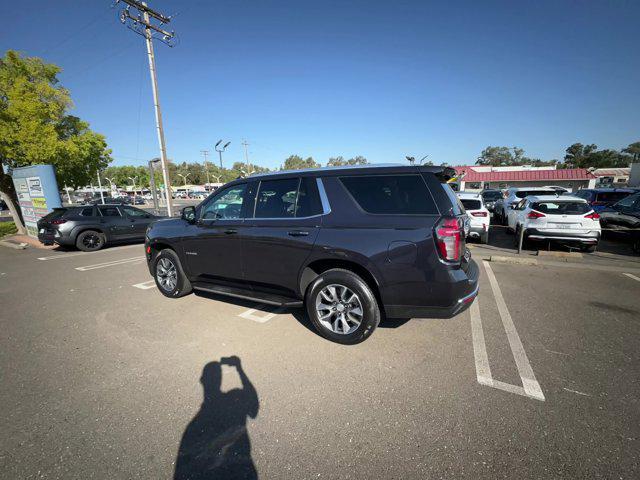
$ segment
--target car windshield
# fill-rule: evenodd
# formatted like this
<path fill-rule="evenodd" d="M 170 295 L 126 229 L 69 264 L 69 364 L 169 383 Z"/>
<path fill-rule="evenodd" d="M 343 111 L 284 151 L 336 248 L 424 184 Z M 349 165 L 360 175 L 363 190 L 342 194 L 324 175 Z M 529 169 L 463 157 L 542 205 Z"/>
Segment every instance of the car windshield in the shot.
<path fill-rule="evenodd" d="M 524 198 L 528 196 L 550 195 L 551 195 L 555 192 L 552 191 L 546 190 L 523 190 L 519 191 L 516 191 L 515 194 L 517 198 Z"/>
<path fill-rule="evenodd" d="M 488 191 L 482 193 L 482 198 L 486 201 L 495 201 L 501 198 L 502 198 L 502 193 L 499 191 Z"/>
<path fill-rule="evenodd" d="M 467 210 L 477 210 L 481 208 L 481 202 L 478 200 L 461 198 L 460 200 L 466 211 Z"/>
<path fill-rule="evenodd" d="M 593 209 L 586 203 L 581 202 L 559 201 L 546 201 L 544 202 L 537 202 L 532 204 L 532 209 L 543 213 L 565 215 L 582 215 L 587 213 Z"/>

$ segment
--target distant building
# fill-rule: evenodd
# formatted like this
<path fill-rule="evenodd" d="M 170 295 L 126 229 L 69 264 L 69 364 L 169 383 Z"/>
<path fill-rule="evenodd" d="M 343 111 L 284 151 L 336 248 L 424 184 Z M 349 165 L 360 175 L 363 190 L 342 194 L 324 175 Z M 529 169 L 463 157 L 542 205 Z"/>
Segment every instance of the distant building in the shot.
<path fill-rule="evenodd" d="M 581 188 L 595 188 L 597 177 L 587 169 L 557 169 L 553 166 L 537 167 L 528 166 L 506 167 L 476 166 L 454 166 L 458 176 L 459 191 L 479 191 L 485 189 L 502 189 L 510 187 L 525 187 L 558 186 L 575 191 Z"/>
<path fill-rule="evenodd" d="M 626 168 L 603 168 L 591 170 L 591 171 L 597 178 L 597 185 L 604 187 L 610 186 L 613 187 L 624 187 L 628 185 L 631 168 Z"/>

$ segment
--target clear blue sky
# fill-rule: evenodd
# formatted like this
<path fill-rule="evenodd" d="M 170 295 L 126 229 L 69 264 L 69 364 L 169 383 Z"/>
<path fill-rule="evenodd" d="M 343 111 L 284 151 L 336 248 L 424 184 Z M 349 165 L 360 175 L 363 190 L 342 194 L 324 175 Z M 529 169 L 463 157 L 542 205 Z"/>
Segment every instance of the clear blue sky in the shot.
<path fill-rule="evenodd" d="M 290 154 L 309 155 L 324 163 L 329 157 L 363 155 L 373 162 L 403 161 L 405 155 L 429 155 L 434 162 L 471 163 L 486 145 L 521 146 L 530 157 L 562 158 L 565 147 L 574 142 L 595 143 L 601 148 L 620 148 L 640 139 L 640 37 L 638 33 L 639 1 L 434 2 L 424 1 L 334 1 L 234 0 L 207 1 L 149 0 L 151 6 L 167 14 L 179 13 L 169 25 L 179 34 L 180 44 L 172 49 L 158 42 L 155 46 L 169 157 L 178 162 L 201 160 L 199 150 L 210 149 L 220 137 L 232 141 L 225 161 L 243 160 L 241 140 L 248 139 L 251 161 L 270 167 L 278 166 Z M 93 129 L 106 135 L 117 164 L 140 164 L 158 154 L 149 78 L 143 39 L 120 24 L 111 0 L 36 0 L 28 2 L 4 2 L 0 47 L 42 57 L 63 67 L 61 82 L 72 92 L 76 115 L 90 122 Z"/>

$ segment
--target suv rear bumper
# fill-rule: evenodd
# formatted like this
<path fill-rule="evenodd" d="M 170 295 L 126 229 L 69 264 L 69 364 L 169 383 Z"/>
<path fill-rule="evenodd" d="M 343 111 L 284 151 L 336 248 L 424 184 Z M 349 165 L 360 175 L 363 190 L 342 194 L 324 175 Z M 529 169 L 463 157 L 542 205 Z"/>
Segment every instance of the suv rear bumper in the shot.
<path fill-rule="evenodd" d="M 536 241 L 539 240 L 552 240 L 570 242 L 588 244 L 596 244 L 600 241 L 601 232 L 597 230 L 592 230 L 585 232 L 582 234 L 577 234 L 573 232 L 569 233 L 570 232 L 565 233 L 561 231 L 555 230 L 552 232 L 535 229 L 527 229 L 525 233 L 527 239 Z"/>
<path fill-rule="evenodd" d="M 471 305 L 478 294 L 479 290 L 479 268 L 475 261 L 470 260 L 467 272 L 467 280 L 456 284 L 452 284 L 452 289 L 460 289 L 458 299 L 451 306 L 442 307 L 407 305 L 386 305 L 385 308 L 386 317 L 391 318 L 451 318 L 464 311 Z"/>

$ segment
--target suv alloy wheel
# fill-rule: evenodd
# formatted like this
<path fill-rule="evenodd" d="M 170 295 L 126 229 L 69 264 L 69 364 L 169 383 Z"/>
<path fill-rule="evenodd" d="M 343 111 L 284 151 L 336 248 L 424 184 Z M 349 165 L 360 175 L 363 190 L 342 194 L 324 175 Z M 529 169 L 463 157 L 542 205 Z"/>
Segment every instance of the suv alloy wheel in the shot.
<path fill-rule="evenodd" d="M 362 342 L 373 332 L 380 322 L 380 312 L 376 298 L 369 286 L 356 274 L 348 270 L 335 268 L 324 272 L 316 278 L 308 288 L 305 300 L 306 311 L 314 326 L 319 333 L 330 340 L 344 344 L 354 344 Z"/>
<path fill-rule="evenodd" d="M 154 260 L 154 277 L 156 285 L 161 293 L 166 296 L 172 298 L 177 298 L 191 293 L 192 287 L 190 282 L 184 273 L 177 255 L 172 249 L 164 249 L 158 254 Z"/>

